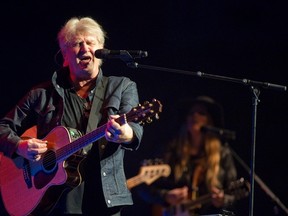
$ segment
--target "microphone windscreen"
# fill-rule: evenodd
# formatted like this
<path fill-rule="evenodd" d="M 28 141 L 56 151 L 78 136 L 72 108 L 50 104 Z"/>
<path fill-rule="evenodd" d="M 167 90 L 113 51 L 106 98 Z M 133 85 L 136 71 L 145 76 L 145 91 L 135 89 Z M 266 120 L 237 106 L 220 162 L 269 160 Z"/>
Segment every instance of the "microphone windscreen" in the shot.
<path fill-rule="evenodd" d="M 107 49 L 99 49 L 95 51 L 95 57 L 101 59 L 105 58 L 106 56 L 110 54 L 110 51 Z"/>

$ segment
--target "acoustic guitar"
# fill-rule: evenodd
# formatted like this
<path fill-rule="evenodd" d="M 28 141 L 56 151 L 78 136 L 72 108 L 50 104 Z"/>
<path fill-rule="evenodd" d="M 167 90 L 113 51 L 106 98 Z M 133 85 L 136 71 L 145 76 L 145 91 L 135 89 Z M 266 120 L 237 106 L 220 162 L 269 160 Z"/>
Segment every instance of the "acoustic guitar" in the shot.
<path fill-rule="evenodd" d="M 44 139 L 48 141 L 48 150 L 42 155 L 40 160 L 33 162 L 24 158 L 19 156 L 14 158 L 7 157 L 4 155 L 1 156 L 0 171 L 0 183 L 2 199 L 5 207 L 9 214 L 13 216 L 44 215 L 52 209 L 65 189 L 77 186 L 83 181 L 79 169 L 79 165 L 83 158 L 78 159 L 77 152 L 87 145 L 96 141 L 105 136 L 106 123 L 93 131 L 84 135 L 75 129 L 62 126 L 55 127 Z M 153 118 L 159 119 L 159 113 L 162 112 L 162 105 L 159 100 L 154 99 L 150 102 L 145 102 L 134 108 L 129 112 L 120 116 L 116 121 L 121 125 L 127 122 L 135 122 L 140 124 L 151 123 Z M 74 162 L 67 166 L 66 162 L 68 158 L 75 158 Z"/>

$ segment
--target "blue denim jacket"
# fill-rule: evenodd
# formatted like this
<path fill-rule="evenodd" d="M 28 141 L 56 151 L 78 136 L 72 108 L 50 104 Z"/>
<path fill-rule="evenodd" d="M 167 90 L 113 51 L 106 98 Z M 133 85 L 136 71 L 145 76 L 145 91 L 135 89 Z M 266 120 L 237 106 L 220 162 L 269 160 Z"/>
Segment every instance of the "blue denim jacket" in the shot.
<path fill-rule="evenodd" d="M 31 89 L 6 116 L 0 119 L 0 152 L 9 157 L 13 157 L 17 148 L 17 143 L 20 139 L 22 133 L 32 126 L 37 125 L 37 138 L 44 138 L 51 130 L 57 126 L 62 125 L 62 120 L 64 108 L 64 90 L 62 87 L 63 80 L 68 78 L 69 69 L 65 68 L 54 73 L 51 81 L 39 85 Z M 129 122 L 133 130 L 135 137 L 133 143 L 127 144 L 107 143 L 101 158 L 100 166 L 101 170 L 101 178 L 105 200 L 108 207 L 123 205 L 129 205 L 133 204 L 132 198 L 131 194 L 126 185 L 126 178 L 124 172 L 124 167 L 123 160 L 125 150 L 135 150 L 139 147 L 143 133 L 143 127 L 137 123 Z M 112 114 L 123 114 L 128 112 L 134 107 L 138 106 L 139 101 L 136 83 L 126 77 L 109 76 L 103 103 L 103 115 L 107 117 Z M 67 208 L 66 213 L 81 213 L 81 200 L 83 190 L 76 187 L 76 192 L 73 196 L 77 199 L 78 207 L 73 205 L 72 209 Z M 96 85 L 103 85 L 103 77 L 101 69 L 97 78 Z M 65 202 L 69 203 L 69 199 Z M 78 193 L 80 190 L 80 197 Z"/>

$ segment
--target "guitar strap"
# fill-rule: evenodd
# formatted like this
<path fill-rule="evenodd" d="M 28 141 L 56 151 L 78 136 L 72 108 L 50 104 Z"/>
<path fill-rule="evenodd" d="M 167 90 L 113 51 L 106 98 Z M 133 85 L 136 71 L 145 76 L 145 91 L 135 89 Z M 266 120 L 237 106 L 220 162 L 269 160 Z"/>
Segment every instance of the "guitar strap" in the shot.
<path fill-rule="evenodd" d="M 101 110 L 104 99 L 104 96 L 105 94 L 108 81 L 108 77 L 104 76 L 102 78 L 102 83 L 98 83 L 95 89 L 94 98 L 93 96 L 92 102 L 92 106 L 90 112 L 93 115 L 89 115 L 88 124 L 87 123 L 86 133 L 88 133 L 96 129 L 102 117 L 102 113 L 99 111 Z M 92 145 L 92 143 L 83 148 L 83 154 L 87 154 L 87 152 L 91 149 Z M 103 139 L 100 139 L 99 142 L 103 142 Z M 102 151 L 98 152 L 101 153 L 101 152 Z"/>
<path fill-rule="evenodd" d="M 196 166 L 195 170 L 194 171 L 192 182 L 192 189 L 191 198 L 192 200 L 196 200 L 198 195 L 198 187 L 200 179 L 200 177 L 202 173 L 202 167 L 200 163 L 199 162 Z"/>

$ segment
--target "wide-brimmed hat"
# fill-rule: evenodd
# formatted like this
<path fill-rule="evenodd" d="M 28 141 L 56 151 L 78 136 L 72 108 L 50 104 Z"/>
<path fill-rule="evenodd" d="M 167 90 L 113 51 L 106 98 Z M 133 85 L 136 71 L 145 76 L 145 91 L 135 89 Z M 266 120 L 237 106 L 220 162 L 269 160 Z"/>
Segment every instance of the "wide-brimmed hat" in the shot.
<path fill-rule="evenodd" d="M 185 120 L 187 116 L 190 112 L 191 108 L 196 104 L 203 104 L 206 108 L 207 106 L 207 111 L 210 113 L 214 123 L 215 128 L 216 127 L 224 127 L 224 119 L 223 108 L 220 104 L 210 97 L 205 95 L 201 95 L 203 96 L 199 96 L 194 99 L 184 99 L 178 104 L 180 105 L 178 110 L 179 112 L 179 118 L 180 122 L 186 121 Z"/>

